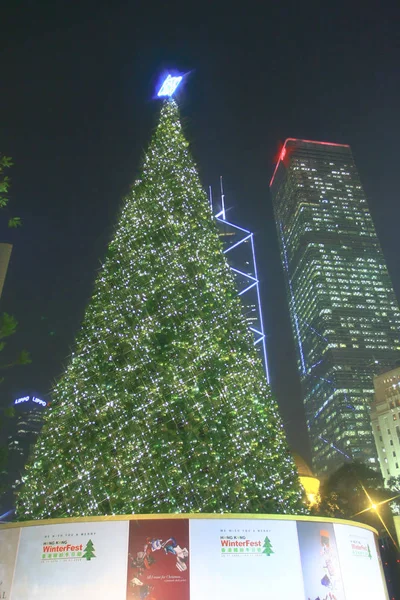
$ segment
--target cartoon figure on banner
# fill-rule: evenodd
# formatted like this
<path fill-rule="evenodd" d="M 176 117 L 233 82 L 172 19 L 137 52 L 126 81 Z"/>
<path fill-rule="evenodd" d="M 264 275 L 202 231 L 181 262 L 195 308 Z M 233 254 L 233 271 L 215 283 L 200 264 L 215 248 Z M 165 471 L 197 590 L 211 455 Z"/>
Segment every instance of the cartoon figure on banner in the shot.
<path fill-rule="evenodd" d="M 176 542 L 175 538 L 172 537 L 162 544 L 162 547 L 167 555 L 169 553 L 177 557 L 176 567 L 181 571 L 184 571 L 188 568 L 186 563 L 188 556 L 188 550 L 185 548 L 182 549 Z"/>
<path fill-rule="evenodd" d="M 133 597 L 142 600 L 159 600 L 152 595 L 153 586 L 145 584 L 141 579 L 147 571 L 149 571 L 156 561 L 154 554 L 158 551 L 163 550 L 166 555 L 170 555 L 176 559 L 176 568 L 182 572 L 187 570 L 187 562 L 189 554 L 187 548 L 181 548 L 174 537 L 168 538 L 165 542 L 160 538 L 153 538 L 147 537 L 142 551 L 137 552 L 136 557 L 129 554 L 131 568 L 135 569 L 134 576 L 129 583 L 132 590 Z"/>
<path fill-rule="evenodd" d="M 327 595 L 322 598 L 317 598 L 314 600 L 339 600 L 339 596 L 336 595 L 338 584 L 337 580 L 338 578 L 338 567 L 335 553 L 331 551 L 330 542 L 330 536 L 328 531 L 322 530 L 320 531 L 321 541 L 321 552 L 323 576 L 321 579 L 321 584 L 327 588 Z"/>
<path fill-rule="evenodd" d="M 146 585 L 140 580 L 135 576 L 130 582 L 133 589 L 133 594 L 134 598 L 138 598 L 140 600 L 157 600 L 155 597 L 150 595 L 153 589 L 153 586 Z"/>

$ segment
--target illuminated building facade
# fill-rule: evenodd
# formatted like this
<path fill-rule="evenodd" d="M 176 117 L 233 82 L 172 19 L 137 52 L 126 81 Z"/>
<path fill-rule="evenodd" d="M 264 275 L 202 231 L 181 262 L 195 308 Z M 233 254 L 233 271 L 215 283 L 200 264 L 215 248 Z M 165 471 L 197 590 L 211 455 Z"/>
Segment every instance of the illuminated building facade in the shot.
<path fill-rule="evenodd" d="M 235 279 L 239 295 L 241 299 L 245 318 L 254 338 L 254 344 L 259 351 L 265 370 L 268 383 L 269 383 L 269 376 L 265 337 L 261 307 L 258 275 L 257 270 L 253 233 L 231 222 L 227 217 L 227 211 L 225 205 L 225 197 L 221 177 L 221 196 L 220 205 L 215 215 L 226 257 Z M 210 190 L 210 201 L 212 206 L 212 199 Z"/>
<path fill-rule="evenodd" d="M 15 417 L 15 431 L 9 436 L 8 445 L 9 453 L 13 456 L 14 460 L 19 458 L 24 459 L 23 462 L 27 459 L 31 446 L 33 445 L 42 427 L 44 410 L 48 404 L 44 401 L 34 396 L 25 396 L 15 400 L 13 404 L 16 413 Z M 21 468 L 25 465 L 21 463 Z"/>
<path fill-rule="evenodd" d="M 301 485 L 303 486 L 305 492 L 306 498 L 306 503 L 308 507 L 311 507 L 319 504 L 320 500 L 320 480 L 316 478 L 309 466 L 301 456 L 297 454 L 293 454 L 293 456 L 297 469 Z"/>
<path fill-rule="evenodd" d="M 318 474 L 331 471 L 347 459 L 361 460 L 372 466 L 377 466 L 377 454 L 370 421 L 370 408 L 374 393 L 373 377 L 376 367 L 392 367 L 400 357 L 400 313 L 353 157 L 349 146 L 288 138 L 283 147 L 270 186 L 286 283 L 292 327 L 297 349 L 298 366 L 301 377 L 306 416 L 312 447 L 314 468 Z"/>
<path fill-rule="evenodd" d="M 372 427 L 378 454 L 382 475 L 386 481 L 391 477 L 396 477 L 400 476 L 400 367 L 388 371 L 374 377 L 375 398 L 372 405 L 371 416 Z"/>
<path fill-rule="evenodd" d="M 6 484 L 6 493 L 0 497 L 0 521 L 13 519 L 14 511 L 13 505 L 15 501 L 14 492 L 20 483 L 19 481 L 22 474 L 31 451 L 41 430 L 43 423 L 44 412 L 47 406 L 47 402 L 35 396 L 28 395 L 19 398 L 14 401 L 12 405 L 16 414 L 7 424 L 7 442 L 8 450 L 7 473 L 3 482 L 1 483 Z"/>

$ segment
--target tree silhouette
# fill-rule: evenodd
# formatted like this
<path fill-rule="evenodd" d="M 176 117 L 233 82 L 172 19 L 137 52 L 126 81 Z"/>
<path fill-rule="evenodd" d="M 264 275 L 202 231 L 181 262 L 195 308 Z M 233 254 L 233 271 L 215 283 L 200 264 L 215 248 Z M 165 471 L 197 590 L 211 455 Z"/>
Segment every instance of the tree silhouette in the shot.
<path fill-rule="evenodd" d="M 263 512 L 286 513 L 305 512 L 295 467 L 287 445 L 278 407 L 265 380 L 263 367 L 244 318 L 233 276 L 225 257 L 215 221 L 182 130 L 177 103 L 168 100 L 162 105 L 160 119 L 144 159 L 142 172 L 127 197 L 85 316 L 69 366 L 54 390 L 41 435 L 27 470 L 17 504 L 17 515 L 22 519 L 80 515 L 189 512 Z"/>
<path fill-rule="evenodd" d="M 275 553 L 274 552 L 272 548 L 272 545 L 268 536 L 266 536 L 264 542 L 263 549 L 264 547 L 263 554 L 264 554 L 268 556 Z"/>
<path fill-rule="evenodd" d="M 91 540 L 89 540 L 86 545 L 84 550 L 83 557 L 84 558 L 86 558 L 86 560 L 90 560 L 95 557 L 94 551 L 95 551 L 93 543 Z"/>

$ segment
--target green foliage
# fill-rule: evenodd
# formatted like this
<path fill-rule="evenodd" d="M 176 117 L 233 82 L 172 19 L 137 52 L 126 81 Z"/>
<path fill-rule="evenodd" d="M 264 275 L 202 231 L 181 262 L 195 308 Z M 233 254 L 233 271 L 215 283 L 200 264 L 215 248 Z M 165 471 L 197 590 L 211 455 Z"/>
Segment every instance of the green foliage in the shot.
<path fill-rule="evenodd" d="M 8 206 L 9 200 L 8 194 L 11 182 L 9 177 L 5 175 L 5 171 L 13 165 L 12 159 L 9 157 L 0 154 L 0 209 L 4 209 Z M 21 221 L 20 217 L 14 217 L 9 217 L 8 225 L 11 229 L 17 227 L 21 225 Z"/>
<path fill-rule="evenodd" d="M 3 411 L 4 418 L 5 417 L 10 418 L 15 416 L 15 409 L 12 405 L 11 407 L 6 407 Z"/>
<path fill-rule="evenodd" d="M 7 313 L 2 313 L 0 316 L 0 339 L 6 338 L 15 333 L 18 323 L 15 318 Z"/>
<path fill-rule="evenodd" d="M 21 226 L 22 225 L 21 218 L 16 216 L 11 218 L 10 218 L 8 222 L 8 227 L 11 228 L 16 228 Z"/>
<path fill-rule="evenodd" d="M 0 316 L 0 340 L 4 340 L 2 341 L 0 343 L 0 351 L 4 350 L 6 344 L 4 339 L 7 338 L 15 333 L 17 328 L 18 324 L 17 320 L 12 316 L 7 313 L 2 313 Z M 0 365 L 0 369 L 6 369 L 15 366 L 29 364 L 31 360 L 30 354 L 26 350 L 22 350 L 20 353 L 13 361 L 1 364 Z M 4 380 L 1 377 L 0 382 Z"/>
<path fill-rule="evenodd" d="M 395 477 L 393 476 L 388 479 L 387 483 L 387 487 L 391 490 L 394 500 L 391 504 L 392 509 L 394 514 L 399 515 L 400 513 L 400 476 Z"/>
<path fill-rule="evenodd" d="M 388 479 L 388 487 L 393 490 L 399 493 L 400 493 L 400 476 L 395 477 L 393 476 Z"/>
<path fill-rule="evenodd" d="M 160 121 L 144 159 L 142 174 L 127 198 L 91 299 L 68 367 L 55 388 L 45 424 L 25 476 L 17 504 L 19 518 L 30 519 L 78 515 L 193 512 L 304 512 L 295 466 L 290 456 L 277 406 L 265 381 L 265 374 L 243 316 L 233 277 L 225 258 L 210 207 L 183 135 L 176 103 L 168 101 L 162 107 Z"/>
<path fill-rule="evenodd" d="M 379 506 L 379 514 L 387 524 L 390 529 L 392 525 L 392 518 L 390 510 L 390 503 L 385 502 L 394 496 L 393 491 L 385 488 L 383 478 L 380 472 L 374 470 L 362 463 L 356 461 L 349 463 L 345 463 L 330 476 L 321 486 L 320 494 L 321 501 L 317 508 L 313 509 L 312 513 L 317 515 L 357 520 L 370 525 L 380 530 L 382 526 L 381 521 L 376 511 L 371 509 L 372 504 Z"/>

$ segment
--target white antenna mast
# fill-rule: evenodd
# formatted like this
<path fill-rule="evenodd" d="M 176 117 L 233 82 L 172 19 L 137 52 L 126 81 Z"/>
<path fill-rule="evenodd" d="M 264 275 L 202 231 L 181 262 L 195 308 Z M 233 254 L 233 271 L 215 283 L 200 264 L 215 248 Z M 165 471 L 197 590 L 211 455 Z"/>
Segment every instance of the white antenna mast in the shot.
<path fill-rule="evenodd" d="M 224 221 L 226 220 L 225 207 L 225 198 L 223 186 L 223 179 L 221 175 L 220 177 L 220 183 L 221 197 L 222 213 L 222 217 Z"/>
<path fill-rule="evenodd" d="M 213 213 L 213 203 L 212 188 L 210 184 L 209 189 L 209 199 L 211 210 L 212 215 Z"/>

